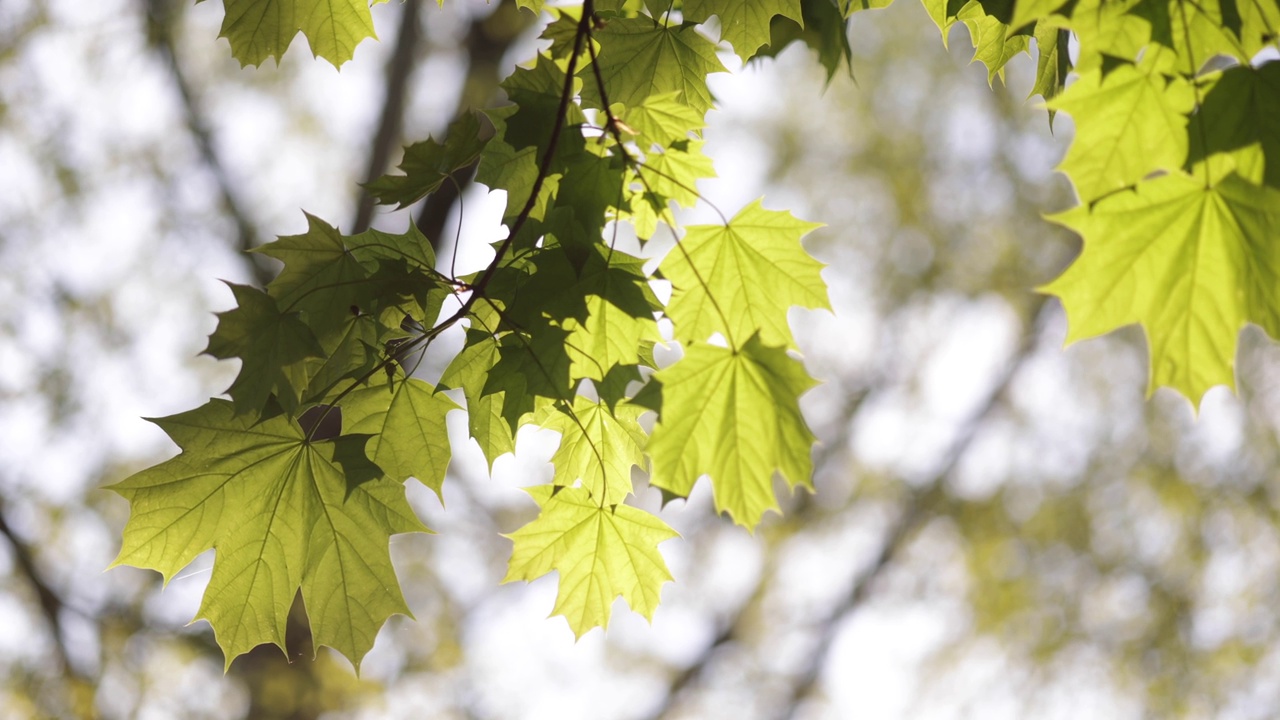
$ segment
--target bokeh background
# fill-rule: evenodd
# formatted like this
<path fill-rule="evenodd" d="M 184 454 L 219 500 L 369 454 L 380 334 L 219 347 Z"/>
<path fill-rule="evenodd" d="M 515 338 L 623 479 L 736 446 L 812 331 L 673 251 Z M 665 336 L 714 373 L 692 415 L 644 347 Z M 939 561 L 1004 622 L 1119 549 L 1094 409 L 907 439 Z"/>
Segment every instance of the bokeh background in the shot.
<path fill-rule="evenodd" d="M 1276 476 L 1280 353 L 1257 329 L 1244 332 L 1236 394 L 1215 388 L 1198 410 L 1166 390 L 1146 398 L 1146 343 L 1136 327 L 1065 349 L 1062 308 L 1033 291 L 1069 263 L 1079 242 L 1041 216 L 1073 204 L 1070 186 L 1053 172 L 1072 130 L 1027 99 L 1034 63 L 1020 56 L 992 89 L 958 25 L 946 49 L 921 7 L 909 0 L 854 16 L 852 71 L 828 81 L 813 52 L 799 46 L 711 82 L 721 102 L 705 135 L 721 177 L 698 188 L 729 213 L 754 198 L 826 225 L 805 242 L 824 263 L 835 312 L 792 312 L 809 371 L 825 383 L 803 400 L 818 437 L 816 495 L 795 495 L 753 535 L 714 517 L 706 486 L 661 513 L 684 537 L 661 547 L 675 576 L 651 625 L 617 605 L 611 627 L 575 641 L 563 618 L 549 618 L 557 579 L 501 586 L 511 533 L 536 510 L 519 486 L 548 481 L 555 434 L 528 429 L 490 474 L 459 413 L 450 418 L 455 450 L 444 502 L 411 482 L 410 499 L 437 535 L 393 538 L 392 552 L 415 620 L 393 618 L 356 677 L 347 661 L 323 649 L 314 662 L 302 622 L 290 634 L 291 663 L 275 648 L 258 648 L 226 672 L 207 624 L 190 625 L 213 559 L 207 553 L 163 590 L 156 573 L 111 568 L 128 504 L 101 487 L 174 453 L 161 432 L 140 418 L 187 410 L 227 387 L 236 368 L 197 354 L 232 295 L 220 281 L 264 282 L 273 270 L 241 251 L 305 227 L 303 208 L 351 231 L 371 224 L 398 232 L 415 220 L 463 267 L 484 262 L 503 202 L 472 186 L 399 214 L 370 206 L 357 185 L 397 162 L 400 145 L 440 132 L 458 111 L 500 101 L 497 81 L 536 50 L 536 20 L 507 2 L 405 0 L 373 8 L 380 42 L 365 42 L 341 72 L 310 56 L 301 37 L 279 66 L 241 69 L 217 37 L 221 4 L 168 0 L 3 0 L 0 20 L 0 718 L 587 718 L 1271 718 L 1280 714 L 1280 496 Z M 657 508 L 657 491 L 640 490 L 640 503 Z M 420 373 L 438 375 L 440 360 L 428 358 Z"/>

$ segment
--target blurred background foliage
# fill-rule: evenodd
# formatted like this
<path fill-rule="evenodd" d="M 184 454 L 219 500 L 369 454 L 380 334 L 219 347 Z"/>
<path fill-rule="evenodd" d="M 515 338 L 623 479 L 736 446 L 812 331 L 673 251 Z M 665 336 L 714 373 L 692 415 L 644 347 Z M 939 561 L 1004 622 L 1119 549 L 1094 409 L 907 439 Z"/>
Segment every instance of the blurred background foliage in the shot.
<path fill-rule="evenodd" d="M 394 2 L 374 8 L 380 43 L 365 43 L 340 74 L 296 46 L 280 66 L 241 70 L 216 36 L 221 8 L 179 0 L 8 0 L 0 4 L 0 555 L 0 718 L 14 718 L 1140 718 L 1269 718 L 1280 712 L 1280 501 L 1276 479 L 1280 353 L 1258 330 L 1247 331 L 1238 367 L 1240 392 L 1211 391 L 1198 415 L 1172 392 L 1145 398 L 1145 341 L 1136 328 L 1065 349 L 1062 310 L 1036 293 L 1078 251 L 1078 242 L 1039 216 L 1070 205 L 1070 187 L 1052 172 L 1071 130 L 1026 100 L 1034 68 L 1025 56 L 990 90 L 958 27 L 946 51 L 922 9 L 910 1 L 853 17 L 853 70 L 828 82 L 814 55 L 798 45 L 713 84 L 723 103 L 705 134 L 721 178 L 699 188 L 729 212 L 756 197 L 827 225 L 807 242 L 824 262 L 836 312 L 792 315 L 809 368 L 824 384 L 804 399 L 818 436 L 816 495 L 797 495 L 754 536 L 714 517 L 706 487 L 662 513 L 685 538 L 663 546 L 675 575 L 652 626 L 626 612 L 576 644 L 562 619 L 548 619 L 555 580 L 500 587 L 512 532 L 533 510 L 518 486 L 546 480 L 555 434 L 529 431 L 490 476 L 460 417 L 450 418 L 457 447 L 444 507 L 419 486 L 410 497 L 437 536 L 395 538 L 392 549 L 415 620 L 393 619 L 356 679 L 348 664 L 323 650 L 314 662 L 304 623 L 294 622 L 289 656 L 261 647 L 224 673 L 207 625 L 188 626 L 211 563 L 207 555 L 163 590 L 153 573 L 111 569 L 127 505 L 100 487 L 173 452 L 160 432 L 140 419 L 190 407 L 229 384 L 232 369 L 196 354 L 231 295 L 217 279 L 263 282 L 274 271 L 239 252 L 272 236 L 301 230 L 301 207 L 354 231 L 370 224 L 400 231 L 412 217 L 449 257 L 456 236 L 461 258 L 498 234 L 494 201 L 466 182 L 405 213 L 373 209 L 357 187 L 398 160 L 399 146 L 442 130 L 458 111 L 497 100 L 497 81 L 536 49 L 534 19 L 508 2 Z"/>

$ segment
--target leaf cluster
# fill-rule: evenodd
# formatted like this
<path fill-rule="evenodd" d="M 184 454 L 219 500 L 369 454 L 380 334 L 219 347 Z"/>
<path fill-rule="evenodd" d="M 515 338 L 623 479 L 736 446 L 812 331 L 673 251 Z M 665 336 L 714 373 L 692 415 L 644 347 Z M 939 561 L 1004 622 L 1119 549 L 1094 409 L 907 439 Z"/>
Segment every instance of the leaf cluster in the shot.
<path fill-rule="evenodd" d="M 416 230 L 346 234 L 310 215 L 306 232 L 261 247 L 284 267 L 265 289 L 232 285 L 237 307 L 222 314 L 205 352 L 242 363 L 226 399 L 157 421 L 183 452 L 114 486 L 133 506 L 118 562 L 157 569 L 168 578 L 203 550 L 216 549 L 215 568 L 198 617 L 210 621 L 229 661 L 261 642 L 283 645 L 284 617 L 300 591 L 316 638 L 358 663 L 389 614 L 408 613 L 386 550 L 390 534 L 427 531 L 405 502 L 403 483 L 412 477 L 443 494 L 450 452 L 444 416 L 465 410 L 469 433 L 490 462 L 513 450 L 518 429 L 533 424 L 561 434 L 552 484 L 529 490 L 539 515 L 515 533 L 506 581 L 560 574 L 556 606 L 578 636 L 607 622 L 617 596 L 649 618 L 670 575 L 657 546 L 676 533 L 635 502 L 635 479 L 644 474 L 666 499 L 686 497 L 707 476 L 717 509 L 750 530 L 778 505 L 773 481 L 809 489 L 814 438 L 799 410 L 799 397 L 815 384 L 798 359 L 786 315 L 791 307 L 829 308 L 820 265 L 800 244 L 818 226 L 755 201 L 713 224 L 682 227 L 676 211 L 704 203 L 697 184 L 716 172 L 702 150 L 706 113 L 716 106 L 706 78 L 725 69 L 717 52 L 727 46 L 745 63 L 775 54 L 793 41 L 809 44 L 832 77 L 851 56 L 846 25 L 857 11 L 887 6 L 887 0 L 591 0 L 573 7 L 518 0 L 521 7 L 546 14 L 545 48 L 502 83 L 507 103 L 455 121 L 444 136 L 407 147 L 400 170 L 367 186 L 381 203 L 405 208 L 436 192 L 458 170 L 477 163 L 476 181 L 505 194 L 504 237 L 484 270 L 461 277 L 439 270 L 429 240 Z M 1276 0 L 923 0 L 943 35 L 964 23 L 992 82 L 1017 54 L 1037 50 L 1036 95 L 1075 120 L 1076 136 L 1060 168 L 1075 186 L 1081 205 L 1051 218 L 1085 237 L 1084 254 L 1045 290 L 1063 298 L 1075 340 L 1141 322 L 1152 344 L 1152 387 L 1169 384 L 1195 401 L 1213 384 L 1231 384 L 1237 334 L 1250 321 L 1280 337 L 1280 62 L 1256 59 L 1276 42 L 1280 13 Z M 317 53 L 339 66 L 371 30 L 366 3 L 227 0 L 223 34 L 245 64 L 280 55 L 300 30 Z M 413 376 L 417 363 L 442 333 L 456 326 L 466 338 L 435 387 Z M 640 239 L 645 256 L 623 253 L 616 241 L 624 224 Z M 659 368 L 657 345 L 680 348 L 680 359 Z M 663 257 L 645 243 L 662 232 L 675 242 Z M 658 283 L 670 285 L 670 302 L 659 301 Z"/>
<path fill-rule="evenodd" d="M 670 575 L 657 546 L 676 532 L 635 503 L 634 478 L 645 472 L 666 499 L 688 496 L 701 476 L 709 476 L 717 508 L 748 529 L 777 507 L 772 478 L 809 489 L 813 438 L 799 410 L 798 397 L 815 384 L 796 357 L 786 314 L 791 307 L 828 308 L 820 264 L 803 250 L 801 238 L 819 226 L 754 202 L 719 223 L 681 228 L 675 210 L 702 202 L 697 182 L 716 173 L 702 150 L 706 112 L 715 105 L 706 77 L 725 70 L 700 22 L 717 16 L 724 41 L 746 60 L 771 43 L 775 17 L 803 23 L 801 3 L 588 3 L 568 9 L 523 5 L 552 15 L 542 35 L 551 45 L 501 84 L 509 103 L 455 121 L 444 136 L 408 147 L 398 171 L 367 186 L 380 203 L 404 208 L 435 192 L 459 169 L 478 162 L 477 181 L 506 195 L 506 238 L 494 244 L 492 261 L 481 271 L 457 277 L 439 270 L 429 240 L 412 226 L 400 235 L 373 230 L 351 236 L 310 215 L 306 233 L 281 238 L 257 250 L 284 264 L 266 289 L 231 285 L 237 306 L 222 314 L 205 352 L 242 363 L 229 397 L 157 422 L 183 450 L 180 455 L 113 486 L 133 504 L 118 563 L 155 568 L 168 578 L 201 551 L 216 549 L 215 569 L 198 617 L 211 623 L 229 661 L 259 643 L 283 644 L 283 624 L 295 593 L 301 592 L 317 643 L 330 645 L 358 664 L 389 614 L 408 613 L 386 551 L 390 534 L 426 531 L 405 502 L 402 483 L 412 477 L 443 494 L 450 453 L 444 416 L 466 410 L 469 433 L 490 462 L 511 451 L 519 428 L 533 424 L 561 434 L 552 484 L 530 490 L 538 516 L 509 536 L 514 545 L 506 581 L 531 580 L 554 571 L 561 577 L 556 607 L 578 635 L 607 624 L 616 597 L 649 618 Z M 457 326 L 466 338 L 434 387 L 413 375 L 417 363 L 442 333 Z M 616 246 L 622 224 L 630 225 L 643 247 L 659 232 L 677 241 L 665 257 L 628 255 Z M 653 351 L 659 344 L 681 349 L 681 358 L 660 368 Z M 656 283 L 670 284 L 670 303 L 660 302 Z"/>

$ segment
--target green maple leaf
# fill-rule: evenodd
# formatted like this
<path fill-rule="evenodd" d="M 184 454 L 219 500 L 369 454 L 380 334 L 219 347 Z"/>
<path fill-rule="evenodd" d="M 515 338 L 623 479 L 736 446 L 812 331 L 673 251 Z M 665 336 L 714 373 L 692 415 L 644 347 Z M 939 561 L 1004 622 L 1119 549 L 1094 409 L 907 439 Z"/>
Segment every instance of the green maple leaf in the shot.
<path fill-rule="evenodd" d="M 466 345 L 445 370 L 439 383 L 441 388 L 462 388 L 467 400 L 469 433 L 481 448 L 491 470 L 495 460 L 502 455 L 514 451 L 514 435 L 510 426 L 503 416 L 503 408 L 506 403 L 505 392 L 485 394 L 484 390 L 490 370 L 499 359 L 498 346 L 489 333 L 471 329 L 467 335 Z"/>
<path fill-rule="evenodd" d="M 574 383 L 570 373 L 571 362 L 566 348 L 567 330 L 546 323 L 529 331 L 524 330 L 503 334 L 498 346 L 499 358 L 489 371 L 482 393 L 506 392 L 504 413 L 513 431 L 519 427 L 520 421 L 529 410 L 534 396 L 556 400 L 566 400 L 572 396 Z"/>
<path fill-rule="evenodd" d="M 367 189 L 382 204 L 405 208 L 438 189 L 451 174 L 470 165 L 478 159 L 486 144 L 480 137 L 479 117 L 473 113 L 466 113 L 450 125 L 443 144 L 430 139 L 406 147 L 399 167 L 403 175 L 386 175 L 368 184 Z"/>
<path fill-rule="evenodd" d="M 1010 31 L 1018 31 L 1049 16 L 1066 3 L 1066 0 L 977 0 L 987 14 L 995 18 L 1009 27 Z"/>
<path fill-rule="evenodd" d="M 1038 94 L 1047 102 L 1060 94 L 1065 86 L 1067 76 L 1071 69 L 1069 50 L 1070 33 L 1047 20 L 1036 24 L 1034 35 L 1037 46 L 1037 63 L 1036 80 L 1029 97 Z M 1049 112 L 1050 128 L 1056 111 L 1050 107 Z"/>
<path fill-rule="evenodd" d="M 794 344 L 787 322 L 787 310 L 792 306 L 830 309 L 825 286 L 819 273 L 823 265 L 805 252 L 800 243 L 801 237 L 821 225 L 796 219 L 791 213 L 767 210 L 756 200 L 739 212 L 727 225 L 691 226 L 681 244 L 669 252 L 660 267 L 661 273 L 673 283 L 673 295 L 665 313 L 673 320 L 677 339 L 703 342 L 719 331 L 733 342 L 741 342 L 758 330 L 764 343 L 790 346 Z"/>
<path fill-rule="evenodd" d="M 219 359 L 239 358 L 243 362 L 240 371 L 228 392 L 232 396 L 237 413 L 257 412 L 265 406 L 273 394 L 285 410 L 290 411 L 297 407 L 302 389 L 306 387 L 323 362 L 325 351 L 298 312 L 281 312 L 275 300 L 265 293 L 252 287 L 228 283 L 237 302 L 237 308 L 218 314 L 219 322 L 204 352 Z"/>
<path fill-rule="evenodd" d="M 852 49 L 849 43 L 847 17 L 858 11 L 888 7 L 893 0 L 801 0 L 802 23 L 786 19 L 776 19 L 771 23 L 769 46 L 757 52 L 755 58 L 775 57 L 792 42 L 801 41 L 817 52 L 819 61 L 827 71 L 827 81 L 832 80 L 843 63 L 848 69 L 852 78 L 851 58 Z"/>
<path fill-rule="evenodd" d="M 1144 62 L 1144 66 L 1122 65 L 1103 78 L 1101 69 L 1090 71 L 1047 104 L 1050 108 L 1070 112 L 1077 125 L 1076 136 L 1058 169 L 1070 177 L 1082 202 L 1089 202 L 1108 193 L 1133 185 L 1153 171 L 1180 168 L 1188 158 L 1187 115 L 1195 104 L 1195 92 L 1185 80 L 1164 76 Z"/>
<path fill-rule="evenodd" d="M 1076 71 L 1083 75 L 1088 71 L 1103 70 L 1108 59 L 1119 59 L 1135 62 L 1150 42 L 1152 31 L 1151 23 L 1130 12 L 1142 0 L 1078 0 L 1071 12 L 1068 27 L 1077 35 L 1079 42 L 1079 52 L 1076 64 Z"/>
<path fill-rule="evenodd" d="M 370 458 L 390 479 L 402 482 L 413 476 L 440 496 L 451 454 L 445 420 L 447 413 L 461 407 L 448 397 L 435 391 L 429 384 L 415 378 L 398 377 L 391 383 L 383 375 L 381 380 L 351 392 L 341 403 L 349 434 L 371 434 L 367 449 Z"/>
<path fill-rule="evenodd" d="M 970 2 L 956 15 L 968 28 L 975 51 L 972 61 L 980 61 L 987 67 L 989 85 L 998 77 L 1003 80 L 1003 70 L 1008 61 L 1020 53 L 1027 52 L 1029 48 L 1028 36 L 1022 34 L 1018 34 L 1008 25 L 985 13 L 981 5 L 976 0 Z"/>
<path fill-rule="evenodd" d="M 572 301 L 559 303 L 564 316 L 560 324 L 568 333 L 566 348 L 570 362 L 570 377 L 603 380 L 609 371 L 617 365 L 634 365 L 643 359 L 642 348 L 662 341 L 654 315 L 661 307 L 648 285 L 640 260 L 615 250 L 606 261 L 596 254 L 585 268 L 579 281 L 574 287 Z"/>
<path fill-rule="evenodd" d="M 718 16 L 721 26 L 721 39 L 730 43 L 744 63 L 753 57 L 758 49 L 769 44 L 771 23 L 774 16 L 780 16 L 791 19 L 803 26 L 800 0 L 684 0 L 684 20 L 695 22 L 704 22 L 712 16 Z"/>
<path fill-rule="evenodd" d="M 646 342 L 650 344 L 662 341 L 657 325 L 652 317 L 636 317 L 611 302 L 604 296 L 592 295 L 587 298 L 588 314 L 586 320 L 567 319 L 562 325 L 567 332 L 566 349 L 570 362 L 570 374 L 572 378 L 588 378 L 602 381 L 608 372 L 617 365 L 634 365 L 641 360 L 641 349 Z"/>
<path fill-rule="evenodd" d="M 373 230 L 352 236 L 345 236 L 319 218 L 307 214 L 308 232 L 284 237 L 254 250 L 280 260 L 285 265 L 280 273 L 268 286 L 268 292 L 286 309 L 304 311 L 324 346 L 332 352 L 325 329 L 338 329 L 348 316 L 362 312 L 380 315 L 391 309 L 388 319 L 398 325 L 404 314 L 414 314 L 422 322 L 432 322 L 450 288 L 434 272 L 435 257 L 429 240 L 411 223 L 404 234 L 394 234 Z"/>
<path fill-rule="evenodd" d="M 560 445 L 551 460 L 555 470 L 554 485 L 570 487 L 580 480 L 596 505 L 612 506 L 621 503 L 632 491 L 631 466 L 647 467 L 644 450 L 647 437 L 638 421 L 645 408 L 623 405 L 611 410 L 605 403 L 596 403 L 577 395 L 574 400 L 572 415 L 555 406 L 548 406 L 538 417 L 538 426 L 561 433 Z"/>
<path fill-rule="evenodd" d="M 1241 44 L 1240 37 L 1241 25 L 1236 0 L 1229 0 L 1221 4 L 1216 0 L 1140 0 L 1128 12 L 1146 20 L 1151 24 L 1151 40 L 1175 52 L 1174 64 L 1179 72 L 1188 75 L 1196 74 L 1207 61 L 1217 55 L 1231 56 L 1242 62 L 1248 62 L 1250 57 Z"/>
<path fill-rule="evenodd" d="M 680 101 L 680 92 L 672 92 L 648 96 L 639 106 L 628 108 L 619 103 L 614 106 L 614 116 L 622 118 L 629 128 L 650 143 L 665 147 L 679 140 L 688 140 L 691 133 L 699 133 L 706 124 L 702 114 Z"/>
<path fill-rule="evenodd" d="M 715 46 L 692 27 L 668 27 L 657 24 L 650 18 L 614 18 L 601 30 L 591 36 L 600 43 L 597 63 L 610 103 L 621 103 L 629 107 L 639 106 L 650 96 L 679 91 L 688 105 L 704 115 L 713 103 L 706 81 L 708 74 L 727 71 L 715 54 Z M 591 74 L 597 70 L 589 65 L 580 72 L 591 81 L 582 85 L 582 97 L 596 107 L 603 107 L 596 83 Z"/>
<path fill-rule="evenodd" d="M 752 336 L 739 351 L 705 344 L 690 344 L 683 358 L 657 374 L 633 402 L 649 407 L 660 406 L 660 417 L 646 448 L 653 464 L 651 484 L 675 496 L 687 497 L 700 475 L 707 474 L 711 479 L 717 511 L 728 513 L 737 524 L 754 529 L 766 511 L 778 509 L 772 481 L 775 470 L 792 486 L 811 488 L 812 462 L 809 451 L 816 440 L 800 413 L 798 397 L 815 385 L 799 362 L 789 357 L 783 348 L 765 346 L 758 336 Z"/>
<path fill-rule="evenodd" d="M 713 162 L 702 153 L 703 141 L 685 139 L 674 142 L 661 152 L 650 153 L 646 157 L 639 173 L 646 191 L 674 201 L 684 207 L 694 207 L 700 198 L 696 188 L 696 180 L 716 177 Z"/>
<path fill-rule="evenodd" d="M 1128 324 L 1142 323 L 1151 347 L 1151 388 L 1170 385 L 1196 403 L 1212 385 L 1233 385 L 1233 370 L 1238 334 L 1247 321 L 1258 323 L 1274 337 L 1280 337 L 1280 242 L 1280 191 L 1250 183 L 1233 173 L 1207 188 L 1202 179 L 1177 172 L 1140 183 L 1133 191 L 1120 192 L 1095 203 L 1091 210 L 1082 206 L 1050 218 L 1082 234 L 1085 244 L 1083 253 L 1063 275 L 1042 290 L 1060 297 L 1069 317 L 1068 342 L 1099 335 Z"/>
<path fill-rule="evenodd" d="M 387 541 L 392 533 L 429 532 L 408 506 L 402 484 L 380 475 L 364 456 L 365 436 L 346 436 L 324 441 L 309 441 L 299 423 L 283 415 L 264 420 L 235 414 L 229 402 L 214 400 L 195 410 L 154 421 L 183 449 L 178 456 L 110 487 L 130 501 L 132 512 L 116 564 L 156 569 L 168 580 L 199 554 L 211 548 L 216 551 L 215 565 L 197 617 L 210 622 L 229 665 L 234 658 L 260 644 L 272 642 L 284 650 L 287 615 L 300 587 L 316 644 L 334 647 L 358 667 L 383 623 L 393 613 L 409 614 L 390 560 Z"/>
<path fill-rule="evenodd" d="M 279 61 L 299 31 L 306 36 L 314 56 L 324 58 L 337 67 L 351 59 L 358 44 L 366 38 L 376 37 L 369 8 L 370 0 L 223 0 L 225 15 L 219 35 L 228 39 L 234 56 L 243 65 L 258 65 L 270 57 Z M 371 0 L 375 5 L 387 0 Z"/>
<path fill-rule="evenodd" d="M 1189 166 L 1216 153 L 1231 154 L 1238 172 L 1255 182 L 1264 182 L 1272 187 L 1280 188 L 1280 62 L 1271 61 L 1256 68 L 1246 65 L 1233 67 L 1221 72 L 1203 98 L 1203 102 L 1192 117 L 1189 132 L 1191 143 L 1188 161 Z"/>
<path fill-rule="evenodd" d="M 633 610 L 651 620 L 659 601 L 661 586 L 672 578 L 657 547 L 664 540 L 677 537 L 677 533 L 656 517 L 639 509 L 624 505 L 602 507 L 584 488 L 554 488 L 547 485 L 526 489 L 542 509 L 538 517 L 509 536 L 514 545 L 504 583 L 519 580 L 530 581 L 554 571 L 559 571 L 559 589 L 553 613 L 564 616 L 577 637 L 596 627 L 607 627 L 614 599 L 621 595 Z"/>

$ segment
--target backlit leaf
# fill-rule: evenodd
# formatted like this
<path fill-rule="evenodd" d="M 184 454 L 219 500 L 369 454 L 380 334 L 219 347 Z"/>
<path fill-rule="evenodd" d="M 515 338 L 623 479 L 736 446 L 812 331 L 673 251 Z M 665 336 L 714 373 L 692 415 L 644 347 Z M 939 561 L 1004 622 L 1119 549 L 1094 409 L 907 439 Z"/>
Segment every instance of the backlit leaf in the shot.
<path fill-rule="evenodd" d="M 403 485 L 383 476 L 364 457 L 365 436 L 346 436 L 324 441 L 309 441 L 299 423 L 281 415 L 264 420 L 234 413 L 230 403 L 216 399 L 197 409 L 154 421 L 183 449 L 178 456 L 110 487 L 130 501 L 132 513 L 124 532 L 124 544 L 115 563 L 159 570 L 167 580 L 199 554 L 211 548 L 216 552 L 213 572 L 196 618 L 210 622 L 228 663 L 259 644 L 272 643 L 283 649 L 288 611 L 300 587 L 316 643 L 336 648 L 358 667 L 382 624 L 393 613 L 409 614 L 389 558 L 388 543 L 390 534 L 427 531 L 406 502 Z M 345 464 L 353 461 L 361 465 L 356 475 Z"/>
<path fill-rule="evenodd" d="M 531 581 L 553 571 L 559 572 L 559 589 L 553 613 L 564 616 L 575 634 L 580 637 L 592 628 L 607 626 L 615 598 L 622 596 L 633 610 L 651 619 L 659 601 L 661 586 L 672 578 L 656 545 L 678 535 L 659 519 L 639 509 L 624 505 L 602 507 L 584 488 L 557 489 L 547 486 L 538 486 L 526 489 L 542 510 L 536 519 L 510 535 L 514 545 L 504 583 L 519 580 Z"/>
<path fill-rule="evenodd" d="M 1069 318 L 1068 342 L 1103 334 L 1128 324 L 1141 323 L 1149 339 L 1151 356 L 1151 388 L 1171 386 L 1196 402 L 1212 385 L 1232 385 L 1238 333 L 1248 321 L 1259 324 L 1274 337 L 1280 337 L 1280 229 L 1280 191 L 1249 183 L 1233 173 L 1206 188 L 1203 178 L 1176 172 L 1140 183 L 1134 190 L 1118 193 L 1097 202 L 1090 210 L 1084 205 L 1051 218 L 1084 236 L 1084 252 L 1061 277 L 1043 289 L 1061 298 Z"/>
<path fill-rule="evenodd" d="M 740 343 L 757 331 L 765 344 L 792 346 L 794 342 L 786 320 L 789 307 L 829 308 L 825 284 L 819 275 L 823 265 L 805 252 L 800 243 L 801 237 L 821 225 L 796 219 L 789 213 L 765 209 L 757 199 L 738 213 L 727 225 L 691 226 L 679 246 L 671 250 L 661 264 L 661 272 L 671 281 L 674 289 L 667 313 L 673 322 L 678 340 L 706 341 L 716 332 L 724 333 L 731 341 Z"/>
<path fill-rule="evenodd" d="M 799 362 L 789 357 L 783 348 L 765 346 L 758 336 L 752 336 L 739 351 L 703 344 L 690 345 L 683 358 L 654 376 L 661 392 L 660 417 L 646 448 L 652 460 L 651 484 L 679 497 L 687 497 L 700 475 L 710 475 L 717 511 L 728 513 L 736 523 L 754 529 L 766 511 L 779 508 L 772 488 L 775 471 L 791 486 L 811 488 L 812 462 L 809 451 L 816 440 L 800 413 L 798 397 L 815 384 Z M 637 396 L 637 403 L 656 404 Z"/>

